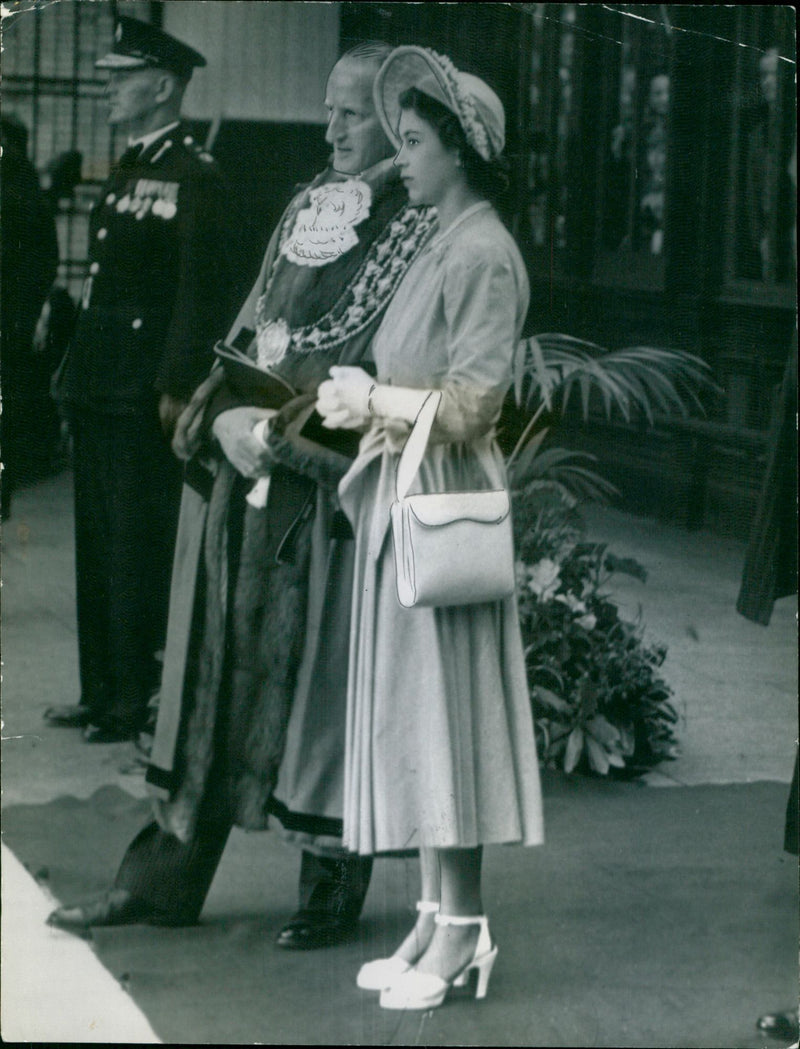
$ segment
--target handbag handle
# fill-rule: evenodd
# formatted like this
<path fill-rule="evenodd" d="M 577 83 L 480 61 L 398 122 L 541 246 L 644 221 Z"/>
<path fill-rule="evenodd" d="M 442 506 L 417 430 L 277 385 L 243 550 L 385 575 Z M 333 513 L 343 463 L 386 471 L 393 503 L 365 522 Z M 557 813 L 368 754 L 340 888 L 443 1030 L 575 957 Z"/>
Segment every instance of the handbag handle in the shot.
<path fill-rule="evenodd" d="M 397 466 L 396 475 L 396 497 L 398 501 L 405 498 L 416 475 L 423 458 L 431 430 L 442 396 L 441 391 L 431 391 L 427 396 L 418 413 L 411 431 L 406 441 Z"/>

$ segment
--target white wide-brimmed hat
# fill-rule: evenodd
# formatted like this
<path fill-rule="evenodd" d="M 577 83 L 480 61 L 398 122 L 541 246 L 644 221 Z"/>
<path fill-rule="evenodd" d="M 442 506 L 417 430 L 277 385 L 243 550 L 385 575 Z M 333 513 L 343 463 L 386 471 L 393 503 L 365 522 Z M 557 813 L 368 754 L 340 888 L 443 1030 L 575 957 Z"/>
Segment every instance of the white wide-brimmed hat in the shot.
<path fill-rule="evenodd" d="M 398 134 L 400 111 L 399 99 L 405 90 L 414 87 L 442 104 L 456 115 L 465 133 L 467 141 L 484 160 L 489 161 L 501 153 L 505 142 L 505 115 L 503 106 L 497 94 L 479 77 L 457 70 L 450 59 L 432 50 L 414 45 L 405 45 L 397 48 L 388 56 L 377 74 L 374 87 L 375 105 L 385 131 L 391 142 L 398 148 L 401 144 Z"/>

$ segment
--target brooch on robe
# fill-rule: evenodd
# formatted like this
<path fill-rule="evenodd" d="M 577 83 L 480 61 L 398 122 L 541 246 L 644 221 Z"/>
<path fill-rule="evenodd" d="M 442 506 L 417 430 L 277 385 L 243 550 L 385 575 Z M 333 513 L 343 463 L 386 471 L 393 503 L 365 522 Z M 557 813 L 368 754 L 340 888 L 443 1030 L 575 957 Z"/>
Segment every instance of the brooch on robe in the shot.
<path fill-rule="evenodd" d="M 368 184 L 358 179 L 349 179 L 344 182 L 320 185 L 310 191 L 308 205 L 297 214 L 293 230 L 281 248 L 281 254 L 298 266 L 318 267 L 334 262 L 359 242 L 354 227 L 369 217 L 372 200 L 372 192 Z"/>
<path fill-rule="evenodd" d="M 285 319 L 279 318 L 258 326 L 257 337 L 257 363 L 260 368 L 266 369 L 282 360 L 290 346 L 291 334 Z"/>

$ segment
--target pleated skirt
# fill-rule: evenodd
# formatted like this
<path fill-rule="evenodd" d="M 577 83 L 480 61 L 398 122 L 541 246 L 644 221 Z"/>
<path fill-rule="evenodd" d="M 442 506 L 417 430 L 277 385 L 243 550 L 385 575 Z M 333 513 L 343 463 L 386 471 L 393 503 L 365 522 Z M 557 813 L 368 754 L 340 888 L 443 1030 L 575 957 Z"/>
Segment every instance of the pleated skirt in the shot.
<path fill-rule="evenodd" d="M 356 537 L 355 574 L 347 703 L 344 808 L 344 845 L 363 854 L 423 847 L 466 847 L 494 843 L 540 844 L 543 840 L 542 802 L 535 739 L 515 597 L 492 603 L 445 608 L 403 608 L 397 598 L 391 537 L 375 527 L 374 509 L 394 474 L 395 456 L 385 455 L 367 464 L 352 483 L 344 483 L 343 504 L 353 520 Z"/>

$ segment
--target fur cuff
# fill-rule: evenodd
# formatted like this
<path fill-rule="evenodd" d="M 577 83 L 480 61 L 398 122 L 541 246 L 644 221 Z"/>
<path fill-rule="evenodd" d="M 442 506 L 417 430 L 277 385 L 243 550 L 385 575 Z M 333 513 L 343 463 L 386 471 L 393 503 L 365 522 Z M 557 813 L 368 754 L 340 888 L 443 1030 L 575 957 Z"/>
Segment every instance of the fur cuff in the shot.
<path fill-rule="evenodd" d="M 225 374 L 221 367 L 215 367 L 205 381 L 198 387 L 187 406 L 178 418 L 172 442 L 173 453 L 181 460 L 188 461 L 199 451 L 202 444 L 204 415 L 207 406 L 212 396 L 222 384 Z"/>
<path fill-rule="evenodd" d="M 335 491 L 341 479 L 348 470 L 357 452 L 360 434 L 350 431 L 324 429 L 314 408 L 316 397 L 312 393 L 292 399 L 274 418 L 266 438 L 266 444 L 275 462 L 313 481 L 318 485 L 328 490 Z"/>

